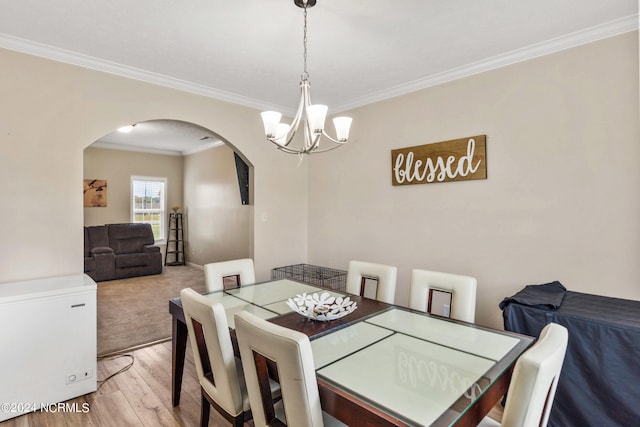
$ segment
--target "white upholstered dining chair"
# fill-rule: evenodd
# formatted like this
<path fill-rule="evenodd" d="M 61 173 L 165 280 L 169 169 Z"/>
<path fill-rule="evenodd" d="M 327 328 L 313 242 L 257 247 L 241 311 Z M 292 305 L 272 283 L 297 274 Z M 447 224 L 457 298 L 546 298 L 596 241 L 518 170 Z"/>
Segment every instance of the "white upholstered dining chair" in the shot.
<path fill-rule="evenodd" d="M 554 398 L 568 343 L 568 332 L 566 328 L 554 323 L 550 323 L 543 329 L 537 342 L 517 360 L 508 391 L 501 424 L 486 416 L 478 426 L 485 427 L 494 427 L 498 426 L 513 427 L 546 427 Z"/>
<path fill-rule="evenodd" d="M 346 292 L 357 295 L 364 295 L 365 286 L 367 279 L 372 279 L 377 281 L 376 296 L 376 300 L 388 303 L 393 304 L 395 299 L 395 294 L 397 274 L 397 268 L 393 266 L 353 260 L 349 263 L 346 281 Z"/>
<path fill-rule="evenodd" d="M 208 426 L 211 405 L 226 419 L 237 427 L 243 426 L 244 422 L 251 419 L 251 411 L 241 364 L 235 357 L 224 307 L 218 303 L 213 303 L 204 296 L 189 288 L 185 288 L 180 293 L 197 373 L 201 389 L 201 426 Z M 276 383 L 271 383 L 271 389 L 276 397 L 280 391 Z"/>
<path fill-rule="evenodd" d="M 210 292 L 216 291 L 220 291 L 224 289 L 224 279 L 227 277 L 236 277 L 237 286 L 255 283 L 255 275 L 253 259 L 248 258 L 226 261 L 205 264 L 204 269 L 206 289 Z"/>
<path fill-rule="evenodd" d="M 316 379 L 312 350 L 309 338 L 303 333 L 268 322 L 248 312 L 241 311 L 235 315 L 236 333 L 247 385 L 248 393 L 252 408 L 254 425 L 260 427 L 285 425 L 295 427 L 346 426 L 322 411 Z M 269 394 L 262 391 L 269 380 L 268 363 L 275 364 L 280 384 L 282 401 L 276 405 Z"/>
<path fill-rule="evenodd" d="M 468 276 L 454 274 L 427 270 L 413 269 L 411 275 L 409 304 L 409 308 L 422 311 L 427 313 L 430 303 L 431 289 L 437 289 L 451 292 L 450 313 L 451 318 L 464 321 L 471 323 L 475 323 L 476 294 L 477 282 L 475 278 Z"/>

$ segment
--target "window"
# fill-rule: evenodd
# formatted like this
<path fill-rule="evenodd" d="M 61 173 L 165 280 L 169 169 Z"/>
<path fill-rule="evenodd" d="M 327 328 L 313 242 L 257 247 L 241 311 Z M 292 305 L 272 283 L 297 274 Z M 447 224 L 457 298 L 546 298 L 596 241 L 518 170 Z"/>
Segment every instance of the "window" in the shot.
<path fill-rule="evenodd" d="M 165 227 L 166 207 L 166 178 L 156 177 L 144 177 L 134 176 L 131 178 L 132 210 L 132 223 L 147 223 L 151 224 L 155 240 L 160 241 L 165 239 L 164 233 Z"/>

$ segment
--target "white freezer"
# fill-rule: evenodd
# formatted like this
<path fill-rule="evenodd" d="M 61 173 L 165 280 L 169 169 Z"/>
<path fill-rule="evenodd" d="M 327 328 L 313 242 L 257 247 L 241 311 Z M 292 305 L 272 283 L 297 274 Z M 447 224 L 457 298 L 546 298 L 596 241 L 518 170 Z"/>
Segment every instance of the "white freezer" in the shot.
<path fill-rule="evenodd" d="M 11 418 L 86 394 L 96 390 L 97 350 L 96 284 L 87 274 L 74 275 L 0 284 L 0 421 Z"/>

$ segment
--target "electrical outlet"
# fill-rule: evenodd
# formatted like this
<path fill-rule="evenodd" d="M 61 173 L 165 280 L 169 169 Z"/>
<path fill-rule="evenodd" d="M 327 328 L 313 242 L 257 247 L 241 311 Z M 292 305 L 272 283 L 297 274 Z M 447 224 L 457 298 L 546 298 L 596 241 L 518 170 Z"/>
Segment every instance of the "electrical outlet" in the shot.
<path fill-rule="evenodd" d="M 67 384 L 72 384 L 92 377 L 93 375 L 93 371 L 94 370 L 91 369 L 83 371 L 77 373 L 69 374 L 66 379 Z"/>

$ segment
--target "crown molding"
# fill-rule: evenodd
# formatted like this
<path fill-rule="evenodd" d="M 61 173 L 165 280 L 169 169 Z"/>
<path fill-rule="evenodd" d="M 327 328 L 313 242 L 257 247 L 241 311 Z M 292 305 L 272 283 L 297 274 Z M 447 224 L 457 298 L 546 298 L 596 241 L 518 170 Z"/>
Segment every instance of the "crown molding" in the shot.
<path fill-rule="evenodd" d="M 371 104 L 456 80 L 532 59 L 589 43 L 637 30 L 639 26 L 639 15 L 635 14 L 583 30 L 572 33 L 529 46 L 439 73 L 420 79 L 383 90 L 355 99 L 351 102 L 333 107 L 336 113 Z"/>
<path fill-rule="evenodd" d="M 267 106 L 273 107 L 273 105 L 260 100 L 213 88 L 203 85 L 179 79 L 137 68 L 59 48 L 6 34 L 0 32 L 0 47 L 77 66 L 149 83 L 211 98 L 262 110 Z"/>
<path fill-rule="evenodd" d="M 331 108 L 336 113 L 370 104 L 484 72 L 574 47 L 632 31 L 638 30 L 638 13 L 606 23 L 496 56 L 383 90 L 355 99 L 351 102 Z M 0 33 L 0 47 L 103 72 L 232 103 L 254 108 L 258 110 L 275 109 L 290 115 L 296 114 L 290 108 L 278 106 L 256 99 L 244 96 L 128 66 L 31 41 L 6 34 Z"/>
<path fill-rule="evenodd" d="M 144 153 L 165 155 L 174 156 L 184 156 L 193 154 L 213 148 L 225 144 L 220 140 L 216 140 L 202 144 L 192 149 L 183 151 L 166 150 L 153 148 L 141 147 L 133 145 L 126 145 L 101 141 L 95 142 L 90 146 L 93 148 L 98 148 L 114 150 L 139 152 Z"/>

